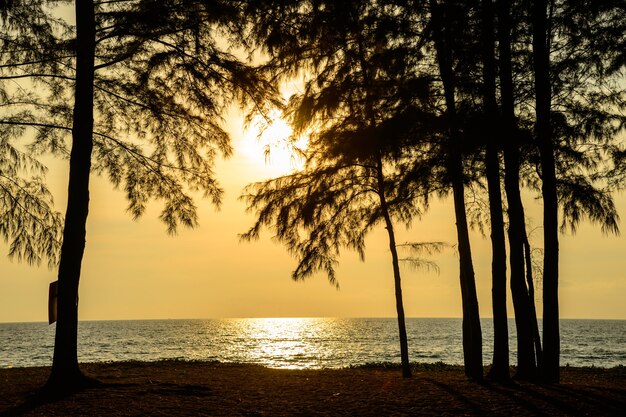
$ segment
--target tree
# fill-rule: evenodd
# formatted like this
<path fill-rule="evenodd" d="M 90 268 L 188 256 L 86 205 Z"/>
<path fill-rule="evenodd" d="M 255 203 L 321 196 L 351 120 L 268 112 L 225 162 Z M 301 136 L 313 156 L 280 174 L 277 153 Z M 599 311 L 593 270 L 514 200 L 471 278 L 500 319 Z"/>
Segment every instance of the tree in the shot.
<path fill-rule="evenodd" d="M 591 6 L 584 2 L 570 1 L 557 2 L 550 7 L 550 28 L 546 28 L 550 54 L 548 69 L 550 89 L 537 87 L 536 50 L 533 46 L 533 28 L 537 20 L 525 2 L 497 1 L 498 57 L 500 86 L 501 118 L 492 117 L 491 126 L 484 123 L 484 114 L 494 114 L 491 74 L 488 19 L 480 19 L 483 25 L 481 41 L 478 50 L 475 12 L 478 2 L 450 1 L 437 6 L 437 2 L 430 2 L 434 21 L 432 26 L 448 114 L 455 115 L 455 122 L 449 125 L 461 143 L 462 164 L 470 165 L 478 154 L 476 145 L 486 145 L 485 160 L 488 187 L 495 184 L 493 154 L 488 142 L 483 144 L 479 137 L 493 135 L 492 128 L 500 128 L 504 158 L 505 174 L 504 180 L 508 206 L 511 284 L 518 334 L 518 378 L 536 378 L 538 367 L 542 367 L 542 351 L 534 303 L 534 290 L 524 212 L 521 195 L 521 179 L 532 189 L 539 190 L 546 185 L 542 154 L 536 132 L 542 116 L 536 115 L 537 101 L 544 103 L 547 90 L 550 95 L 550 133 L 553 143 L 555 181 L 559 206 L 562 212 L 561 230 L 570 225 L 574 230 L 582 217 L 598 223 L 605 232 L 617 232 L 617 213 L 608 189 L 602 183 L 615 186 L 619 179 L 611 180 L 610 175 L 620 175 L 621 147 L 613 142 L 624 126 L 623 107 L 623 89 L 619 83 L 619 70 L 623 64 L 623 51 L 616 45 L 624 45 L 624 7 L 612 2 Z M 609 154 L 613 159 L 613 166 L 607 171 L 603 168 Z M 475 64 L 478 52 L 482 51 L 482 69 Z M 498 204 L 490 204 L 491 213 L 497 215 Z M 491 188 L 490 203 L 494 203 L 495 190 Z M 482 11 L 492 5 L 482 3 Z M 477 82 L 480 69 L 483 82 Z"/>
<path fill-rule="evenodd" d="M 585 218 L 599 225 L 603 233 L 619 235 L 619 216 L 612 197 L 613 192 L 623 187 L 624 177 L 620 175 L 621 156 L 624 148 L 623 134 L 626 127 L 624 69 L 626 65 L 624 50 L 626 39 L 626 5 L 620 1 L 610 1 L 588 4 L 576 1 L 566 2 L 563 13 L 554 18 L 561 29 L 552 41 L 555 52 L 551 59 L 559 74 L 557 79 L 552 78 L 553 100 L 557 107 L 551 118 L 552 131 L 557 139 L 557 193 L 562 203 L 563 217 L 561 231 L 568 227 L 574 232 L 579 222 Z M 563 142 L 575 148 L 576 152 L 567 152 L 568 158 L 563 158 L 562 146 Z M 546 363 L 545 379 L 555 381 L 554 373 Z M 559 42 L 563 34 L 569 47 L 564 53 Z M 570 159 L 575 160 L 582 169 L 574 171 Z M 563 80 L 567 81 L 574 88 L 564 89 Z M 567 115 L 567 124 L 563 125 L 562 113 Z M 576 44 L 581 46 L 580 50 L 575 49 Z"/>
<path fill-rule="evenodd" d="M 541 159 L 543 210 L 544 244 L 543 299 L 544 368 L 543 366 L 543 378 L 548 382 L 559 382 L 559 364 L 560 348 L 558 294 L 558 264 L 559 256 L 558 233 L 558 207 L 554 145 L 551 132 L 550 111 L 551 103 L 549 34 L 548 29 L 548 0 L 534 0 L 532 5 L 533 39 L 533 56 L 535 87 L 536 117 L 535 134 Z"/>
<path fill-rule="evenodd" d="M 237 9 L 224 2 L 209 3 L 183 0 L 165 3 L 149 0 L 136 2 L 106 2 L 80 1 L 75 3 L 76 30 L 47 12 L 36 16 L 33 21 L 44 26 L 44 40 L 34 28 L 28 37 L 9 32 L 5 37 L 7 78 L 25 79 L 47 89 L 30 93 L 33 97 L 14 118 L 1 120 L 0 124 L 38 128 L 33 148 L 67 153 L 63 140 L 71 131 L 70 170 L 68 200 L 59 269 L 58 317 L 52 371 L 46 388 L 54 391 L 71 389 L 88 382 L 79 369 L 77 358 L 78 287 L 85 244 L 85 227 L 89 203 L 89 179 L 91 172 L 106 173 L 116 187 L 123 187 L 129 202 L 129 210 L 134 217 L 141 216 L 150 198 L 164 200 L 164 206 L 160 217 L 173 234 L 180 224 L 191 227 L 197 224 L 197 215 L 191 192 L 200 191 L 218 206 L 222 192 L 213 176 L 212 163 L 218 153 L 229 155 L 229 137 L 219 125 L 220 111 L 235 99 L 249 99 L 261 105 L 273 94 L 273 86 L 259 78 L 255 70 L 218 47 L 216 33 L 221 30 L 227 37 L 240 29 L 236 24 Z M 10 12 L 30 17 L 31 4 L 16 3 Z M 20 92 L 33 84 L 20 86 Z"/>
<path fill-rule="evenodd" d="M 538 158 L 544 207 L 544 255 L 543 288 L 544 310 L 544 362 L 542 368 L 542 379 L 547 382 L 559 382 L 558 231 L 568 226 L 574 230 L 583 217 L 601 225 L 603 231 L 618 233 L 618 216 L 610 192 L 611 178 L 615 172 L 602 167 L 620 146 L 616 140 L 624 128 L 623 74 L 624 24 L 626 13 L 623 2 L 613 1 L 590 3 L 572 0 L 568 1 L 534 2 L 532 10 L 532 50 L 535 96 L 535 136 L 539 153 Z M 563 221 L 559 226 L 559 205 Z"/>
<path fill-rule="evenodd" d="M 509 223 L 508 230 L 511 277 L 510 281 L 511 291 L 515 314 L 515 321 L 517 333 L 517 378 L 532 379 L 536 377 L 536 355 L 533 334 L 533 321 L 536 326 L 536 318 L 532 318 L 532 308 L 534 301 L 529 296 L 526 280 L 524 257 L 525 219 L 524 209 L 521 196 L 520 181 L 521 148 L 524 142 L 525 134 L 518 126 L 515 108 L 515 88 L 513 80 L 512 33 L 514 29 L 514 23 L 512 17 L 511 2 L 507 0 L 498 0 L 498 25 L 501 99 L 503 118 L 503 130 L 502 128 L 505 171 L 504 183 L 507 198 Z"/>
<path fill-rule="evenodd" d="M 487 139 L 485 160 L 489 199 L 492 252 L 492 302 L 494 337 L 493 360 L 489 375 L 490 379 L 497 381 L 505 381 L 509 379 L 509 363 L 508 322 L 506 302 L 506 253 L 504 229 L 504 222 L 500 172 L 500 147 L 498 141 L 498 135 L 502 133 L 489 122 L 500 119 L 497 101 L 496 86 L 496 76 L 497 70 L 495 56 L 495 12 L 492 0 L 482 0 L 480 5 L 481 11 L 481 34 L 483 73 L 483 107 L 485 124 L 487 131 Z"/>
<path fill-rule="evenodd" d="M 435 45 L 437 61 L 445 98 L 446 116 L 449 131 L 447 151 L 447 167 L 452 186 L 457 233 L 460 268 L 460 279 L 463 308 L 463 343 L 465 372 L 468 377 L 478 380 L 482 380 L 482 338 L 476 289 L 464 195 L 463 150 L 462 137 L 458 117 L 455 94 L 456 84 L 453 58 L 454 60 L 455 43 L 459 38 L 455 30 L 460 30 L 462 13 L 463 8 L 454 5 L 447 1 L 441 4 L 434 0 L 430 0 L 430 8 L 433 40 Z"/>
<path fill-rule="evenodd" d="M 431 118 L 419 104 L 429 96 L 429 80 L 413 70 L 419 65 L 410 59 L 409 49 L 416 40 L 407 38 L 406 10 L 393 2 L 314 2 L 302 1 L 285 6 L 259 5 L 261 22 L 257 26 L 257 38 L 271 55 L 270 65 L 276 74 L 293 74 L 305 68 L 311 73 L 302 93 L 291 98 L 287 111 L 297 133 L 310 132 L 304 171 L 250 186 L 244 196 L 249 209 L 257 212 L 256 224 L 242 237 L 246 239 L 257 238 L 263 225 L 270 227 L 277 237 L 299 261 L 292 277 L 301 280 L 319 270 L 325 271 L 331 283 L 336 283 L 335 266 L 340 249 L 345 247 L 355 250 L 364 258 L 366 233 L 381 222 L 387 230 L 392 263 L 403 377 L 410 377 L 410 371 L 395 223 L 407 223 L 421 212 L 420 204 L 426 204 L 429 184 L 425 180 L 403 181 L 406 172 L 416 173 L 414 157 L 418 152 L 412 133 L 414 118 Z"/>

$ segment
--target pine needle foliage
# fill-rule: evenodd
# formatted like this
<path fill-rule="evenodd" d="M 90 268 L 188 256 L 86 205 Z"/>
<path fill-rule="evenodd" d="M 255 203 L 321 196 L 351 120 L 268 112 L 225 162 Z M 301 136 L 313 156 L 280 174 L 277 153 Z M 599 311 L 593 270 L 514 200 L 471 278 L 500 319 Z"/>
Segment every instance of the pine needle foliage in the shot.
<path fill-rule="evenodd" d="M 143 215 L 150 200 L 162 201 L 161 219 L 171 234 L 180 226 L 194 227 L 198 220 L 193 193 L 198 192 L 219 207 L 223 193 L 213 170 L 215 158 L 232 154 L 229 137 L 223 126 L 223 112 L 234 104 L 247 108 L 254 106 L 259 111 L 280 104 L 274 86 L 263 78 L 259 70 L 243 61 L 233 50 L 242 42 L 244 29 L 236 2 L 130 0 L 96 2 L 96 53 L 94 89 L 94 147 L 91 172 L 106 176 L 116 188 L 123 190 L 128 201 L 128 211 L 134 219 Z M 63 2 L 50 1 L 39 4 L 17 1 L 7 11 L 6 28 L 1 37 L 0 81 L 4 86 L 3 109 L 0 125 L 22 126 L 10 131 L 15 139 L 29 131 L 33 139 L 28 146 L 37 153 L 49 152 L 67 156 L 72 126 L 72 102 L 75 73 L 73 39 L 75 35 L 73 26 L 62 18 Z"/>
<path fill-rule="evenodd" d="M 34 104 L 34 96 L 14 85 L 13 79 L 0 76 L 0 115 L 10 123 L 0 124 L 0 236 L 9 246 L 8 257 L 12 259 L 38 265 L 45 261 L 50 269 L 58 264 L 61 244 L 62 217 L 54 208 L 53 198 L 45 183 L 46 167 L 24 147 L 17 143 L 14 139 L 24 133 L 24 126 L 12 123 L 22 119 L 32 120 L 30 115 L 24 108 Z M 31 62 L 32 67 L 39 71 L 44 64 L 45 58 L 41 59 L 32 49 L 42 49 L 42 43 L 50 40 L 49 34 L 57 22 L 43 20 L 43 7 L 35 6 L 28 11 L 19 7 L 20 1 L 0 3 L 0 52 L 2 59 L 0 74 L 4 75 L 12 70 L 15 77 L 21 74 L 21 67 L 12 63 L 24 61 Z M 39 42 L 30 49 L 23 40 L 29 33 Z M 9 48 L 6 43 L 9 33 L 12 32 L 15 40 Z"/>
<path fill-rule="evenodd" d="M 61 242 L 62 216 L 54 210 L 53 198 L 45 185 L 43 177 L 47 169 L 36 160 L 12 146 L 6 139 L 7 135 L 0 128 L 0 235 L 9 245 L 9 258 L 37 265 L 46 260 L 49 267 L 53 268 L 58 262 Z"/>
<path fill-rule="evenodd" d="M 242 236 L 243 240 L 257 238 L 264 226 L 269 227 L 278 241 L 282 242 L 299 261 L 292 278 L 302 279 L 319 270 L 325 272 L 332 284 L 337 285 L 335 269 L 341 248 L 355 250 L 363 260 L 365 256 L 365 235 L 384 220 L 384 210 L 388 210 L 394 222 L 407 225 L 422 213 L 428 203 L 428 178 L 409 182 L 407 175 L 416 175 L 420 168 L 412 163 L 425 150 L 415 147 L 415 133 L 421 120 L 424 127 L 434 119 L 429 110 L 432 78 L 423 70 L 421 55 L 410 51 L 420 50 L 419 22 L 410 19 L 415 16 L 406 4 L 382 1 L 322 2 L 299 1 L 295 2 L 250 2 L 250 12 L 254 17 L 255 38 L 272 57 L 265 69 L 279 79 L 305 73 L 307 78 L 303 90 L 290 98 L 285 113 L 297 135 L 307 133 L 309 139 L 303 171 L 246 187 L 242 198 L 257 218 L 251 229 Z M 381 206 L 381 194 L 384 198 L 386 209 Z"/>

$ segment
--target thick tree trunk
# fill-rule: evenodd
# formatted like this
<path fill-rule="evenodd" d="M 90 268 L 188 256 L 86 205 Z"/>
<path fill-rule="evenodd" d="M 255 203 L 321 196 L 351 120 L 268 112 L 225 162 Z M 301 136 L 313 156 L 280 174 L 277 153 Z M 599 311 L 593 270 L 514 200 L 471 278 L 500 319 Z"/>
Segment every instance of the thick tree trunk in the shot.
<path fill-rule="evenodd" d="M 65 223 L 58 276 L 58 314 L 52 370 L 46 388 L 55 391 L 70 390 L 85 383 L 86 379 L 79 369 L 77 353 L 78 303 L 78 291 L 82 260 L 85 246 L 86 225 L 89 201 L 89 180 L 91 163 L 93 120 L 93 96 L 95 41 L 95 29 L 94 6 L 92 1 L 82 0 L 76 2 L 76 78 L 68 193 L 68 200 L 65 218 Z"/>
<path fill-rule="evenodd" d="M 544 344 L 542 377 L 545 382 L 558 383 L 560 379 L 559 361 L 560 355 L 558 284 L 559 267 L 558 216 L 558 204 L 556 186 L 556 174 L 553 139 L 552 139 L 550 118 L 551 96 L 548 38 L 547 28 L 548 24 L 547 14 L 548 0 L 534 0 L 532 13 L 533 17 L 533 51 L 536 101 L 536 120 L 535 133 L 540 153 L 543 206 L 544 254 L 543 293 L 543 336 Z"/>
<path fill-rule="evenodd" d="M 384 192 L 384 181 L 382 169 L 382 162 L 380 157 L 377 162 L 377 171 L 378 193 L 385 224 L 388 234 L 390 251 L 392 256 L 392 261 L 394 277 L 395 294 L 401 357 L 402 374 L 404 378 L 410 378 L 412 374 L 411 371 L 408 350 L 408 344 L 404 311 L 400 269 L 394 230 L 393 223 L 390 216 L 386 199 Z"/>
<path fill-rule="evenodd" d="M 495 381 L 505 381 L 509 379 L 509 357 L 508 328 L 506 298 L 506 251 L 501 187 L 500 182 L 500 163 L 496 137 L 499 132 L 492 127 L 488 127 L 485 161 L 489 200 L 492 254 L 492 303 L 494 334 L 494 349 L 492 365 L 488 377 Z M 487 126 L 492 126 L 499 117 L 496 98 L 496 75 L 494 25 L 494 12 L 492 0 L 481 0 L 482 21 L 483 77 L 483 97 Z"/>
<path fill-rule="evenodd" d="M 446 21 L 436 0 L 430 0 L 430 8 L 437 59 L 444 90 L 449 127 L 448 170 L 452 185 L 458 244 L 460 271 L 460 280 L 463 315 L 463 341 L 465 373 L 469 378 L 481 380 L 483 376 L 482 357 L 482 338 L 474 273 L 464 197 L 463 166 L 461 147 L 461 139 L 457 119 L 455 100 L 455 83 L 451 57 L 452 42 L 449 30 L 443 26 Z"/>

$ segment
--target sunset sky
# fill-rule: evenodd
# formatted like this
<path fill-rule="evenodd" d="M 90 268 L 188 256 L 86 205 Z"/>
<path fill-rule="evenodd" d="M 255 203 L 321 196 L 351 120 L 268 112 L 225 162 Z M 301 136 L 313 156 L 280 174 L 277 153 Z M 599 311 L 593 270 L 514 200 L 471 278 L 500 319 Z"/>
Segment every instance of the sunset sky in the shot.
<path fill-rule="evenodd" d="M 244 133 L 240 116 L 233 116 L 227 119 L 235 150 L 232 159 L 218 162 L 216 174 L 226 192 L 222 209 L 217 212 L 207 201 L 199 201 L 201 227 L 193 230 L 181 230 L 177 236 L 168 236 L 164 225 L 158 222 L 159 203 L 154 203 L 140 221 L 133 221 L 125 211 L 124 195 L 103 178 L 92 177 L 90 213 L 87 228 L 87 244 L 81 277 L 79 314 L 82 320 L 182 318 L 259 317 L 395 317 L 392 269 L 386 234 L 382 226 L 375 230 L 367 241 L 366 261 L 362 264 L 355 253 L 344 252 L 338 272 L 340 291 L 328 284 L 325 274 L 318 274 L 304 282 L 293 282 L 289 276 L 296 263 L 281 245 L 271 240 L 271 232 L 264 233 L 260 242 L 239 242 L 238 236 L 253 223 L 253 215 L 244 213 L 245 205 L 237 199 L 246 184 L 285 172 L 288 159 L 275 152 L 274 164 L 267 164 L 253 132 Z M 561 237 L 561 318 L 605 318 L 626 319 L 626 241 L 623 237 L 603 236 L 598 227 L 584 223 L 574 237 L 568 234 Z M 433 258 L 440 266 L 440 274 L 403 268 L 403 286 L 406 314 L 415 317 L 461 317 L 461 309 L 457 259 L 453 248 Z M 5 257 L 9 247 L 3 242 L 0 246 L 0 322 L 46 321 L 48 284 L 56 279 L 56 271 L 11 262 Z M 398 241 L 444 241 L 455 244 L 454 220 L 451 200 L 433 202 L 429 213 L 407 230 L 400 226 Z M 488 238 L 474 231 L 472 240 L 481 316 L 491 317 L 490 286 L 490 248 Z M 59 211 L 65 211 L 67 180 L 67 161 L 51 161 L 48 179 Z M 531 243 L 541 247 L 540 200 L 526 195 L 527 214 L 531 217 Z M 616 201 L 622 216 L 626 207 L 626 197 L 622 193 Z M 509 317 L 513 313 L 509 298 Z"/>
<path fill-rule="evenodd" d="M 392 268 L 386 232 L 380 225 L 367 239 L 366 260 L 361 262 L 355 253 L 344 251 L 337 273 L 340 290 L 329 284 L 324 274 L 318 274 L 303 282 L 293 282 L 290 275 L 296 263 L 283 247 L 271 239 L 271 232 L 265 231 L 258 242 L 240 242 L 238 236 L 252 225 L 254 216 L 245 212 L 245 204 L 237 199 L 247 184 L 288 172 L 289 156 L 274 148 L 269 164 L 263 156 L 263 144 L 257 140 L 254 126 L 244 132 L 242 116 L 233 110 L 226 119 L 226 128 L 230 132 L 235 151 L 231 159 L 218 161 L 215 174 L 226 192 L 221 210 L 217 211 L 208 201 L 199 201 L 200 226 L 193 230 L 181 229 L 176 237 L 167 235 L 165 226 L 158 221 L 160 203 L 154 202 L 140 220 L 134 222 L 127 212 L 123 192 L 117 190 L 104 178 L 92 177 L 86 248 L 81 277 L 79 313 L 81 320 L 250 317 L 394 317 L 395 313 Z M 560 310 L 562 318 L 605 318 L 626 319 L 626 239 L 618 236 L 603 236 L 598 227 L 584 222 L 576 235 L 561 235 L 560 282 Z M 402 274 L 406 315 L 414 317 L 461 317 L 461 305 L 457 256 L 452 248 L 432 258 L 440 266 L 440 274 L 403 267 Z M 7 259 L 8 245 L 0 241 L 0 322 L 47 321 L 48 284 L 56 279 L 56 270 L 11 262 Z M 408 231 L 399 225 L 397 242 L 440 241 L 455 245 L 456 237 L 452 201 L 433 201 L 429 212 Z M 481 316 L 491 317 L 490 242 L 476 230 L 471 237 Z M 65 212 L 67 187 L 67 161 L 49 160 L 48 184 L 54 194 L 57 210 Z M 525 194 L 525 201 L 531 245 L 542 246 L 541 202 L 536 195 Z M 626 217 L 626 195 L 622 193 L 615 200 L 621 215 Z M 285 135 L 285 127 L 279 123 L 268 132 L 275 137 Z M 61 7 L 58 12 L 69 21 L 73 21 L 73 9 Z M 538 311 L 541 315 L 540 287 L 538 288 Z M 514 315 L 509 295 L 509 316 Z M 286 90 L 298 89 L 293 85 Z"/>

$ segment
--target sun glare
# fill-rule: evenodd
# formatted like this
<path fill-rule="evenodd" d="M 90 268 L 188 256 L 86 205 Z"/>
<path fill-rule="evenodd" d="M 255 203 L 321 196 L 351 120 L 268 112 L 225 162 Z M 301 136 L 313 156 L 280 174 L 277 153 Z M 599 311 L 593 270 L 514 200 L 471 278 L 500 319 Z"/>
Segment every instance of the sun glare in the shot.
<path fill-rule="evenodd" d="M 299 152 L 306 148 L 306 138 L 299 138 L 294 141 L 292 137 L 293 130 L 285 120 L 280 117 L 280 111 L 275 111 L 270 114 L 267 120 L 263 117 L 257 116 L 244 132 L 244 150 L 248 157 L 261 167 L 269 175 L 273 177 L 288 174 L 303 168 L 304 162 Z"/>

